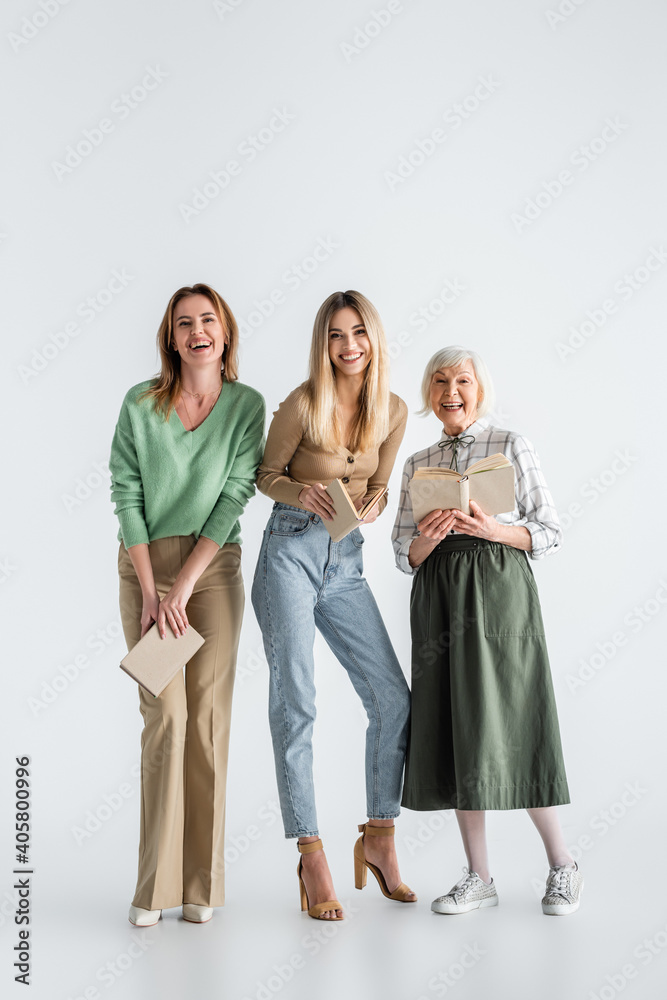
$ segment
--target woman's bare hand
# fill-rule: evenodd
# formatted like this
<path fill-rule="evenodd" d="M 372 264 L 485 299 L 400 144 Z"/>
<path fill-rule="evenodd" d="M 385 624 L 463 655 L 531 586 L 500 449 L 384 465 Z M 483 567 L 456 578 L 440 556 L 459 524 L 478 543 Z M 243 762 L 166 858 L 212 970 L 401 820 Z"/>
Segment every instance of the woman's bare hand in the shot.
<path fill-rule="evenodd" d="M 172 587 L 160 603 L 157 620 L 160 634 L 163 639 L 166 634 L 166 623 L 168 623 L 177 638 L 185 632 L 189 624 L 186 612 L 186 605 L 192 594 L 193 584 L 187 580 L 177 578 Z"/>
<path fill-rule="evenodd" d="M 322 484 L 320 483 L 304 488 L 299 494 L 299 502 L 307 509 L 325 519 L 330 520 L 336 512 L 331 498 Z"/>
<path fill-rule="evenodd" d="M 159 605 L 159 597 L 156 592 L 153 596 L 148 597 L 144 595 L 142 603 L 141 624 L 141 632 L 140 637 L 143 637 L 158 619 Z"/>
<path fill-rule="evenodd" d="M 471 499 L 469 503 L 473 516 L 466 515 L 461 511 L 455 511 L 456 518 L 453 526 L 456 531 L 491 541 L 498 540 L 498 523 L 494 517 L 485 514 L 479 505 Z"/>
<path fill-rule="evenodd" d="M 417 527 L 421 535 L 438 542 L 444 539 L 451 529 L 455 527 L 456 515 L 461 512 L 453 510 L 434 510 L 427 515 L 418 523 Z"/>

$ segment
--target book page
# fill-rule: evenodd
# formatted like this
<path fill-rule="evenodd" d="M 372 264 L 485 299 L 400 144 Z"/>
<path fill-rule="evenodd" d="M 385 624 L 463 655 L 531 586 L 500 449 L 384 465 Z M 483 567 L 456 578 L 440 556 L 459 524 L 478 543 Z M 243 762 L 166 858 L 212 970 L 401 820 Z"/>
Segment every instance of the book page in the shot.
<path fill-rule="evenodd" d="M 511 462 L 506 456 L 501 453 L 496 453 L 469 466 L 465 471 L 465 475 L 472 475 L 487 471 L 491 471 L 500 468 L 511 466 Z"/>
<path fill-rule="evenodd" d="M 436 509 L 461 509 L 461 481 L 445 477 L 428 478 L 414 478 L 410 481 L 409 486 L 415 523 L 419 523 L 427 514 Z"/>
<path fill-rule="evenodd" d="M 381 499 L 387 491 L 387 487 L 381 487 L 373 494 L 358 512 L 358 519 L 362 521 Z"/>
<path fill-rule="evenodd" d="M 475 474 L 469 479 L 470 487 L 470 497 L 478 503 L 486 515 L 492 515 L 514 511 L 516 505 L 514 483 L 514 468 L 511 464 L 506 467 Z"/>

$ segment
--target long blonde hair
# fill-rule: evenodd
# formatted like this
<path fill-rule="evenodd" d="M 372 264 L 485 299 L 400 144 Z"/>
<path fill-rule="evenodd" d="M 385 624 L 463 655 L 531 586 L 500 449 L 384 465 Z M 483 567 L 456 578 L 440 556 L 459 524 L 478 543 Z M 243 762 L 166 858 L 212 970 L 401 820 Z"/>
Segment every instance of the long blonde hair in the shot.
<path fill-rule="evenodd" d="M 319 308 L 314 323 L 310 354 L 309 378 L 302 386 L 301 407 L 309 436 L 317 446 L 327 451 L 335 451 L 342 445 L 340 425 L 337 414 L 338 399 L 335 367 L 329 357 L 329 328 L 333 316 L 338 310 L 349 307 L 357 311 L 365 328 L 371 349 L 369 363 L 365 371 L 357 416 L 353 424 L 349 444 L 350 451 L 363 452 L 373 450 L 387 437 L 389 426 L 389 368 L 385 334 L 379 314 L 370 301 L 358 291 L 333 292 Z"/>
<path fill-rule="evenodd" d="M 142 394 L 141 399 L 149 398 L 153 399 L 156 411 L 162 412 L 167 420 L 181 393 L 181 356 L 172 348 L 173 336 L 173 317 L 175 308 L 179 301 L 189 296 L 200 294 L 209 299 L 220 322 L 227 335 L 227 344 L 223 352 L 224 380 L 231 382 L 238 379 L 238 344 L 239 340 L 237 323 L 227 303 L 212 287 L 204 283 L 198 283 L 193 286 L 184 286 L 176 291 L 169 302 L 157 333 L 157 345 L 162 369 L 155 377 L 152 385 Z"/>

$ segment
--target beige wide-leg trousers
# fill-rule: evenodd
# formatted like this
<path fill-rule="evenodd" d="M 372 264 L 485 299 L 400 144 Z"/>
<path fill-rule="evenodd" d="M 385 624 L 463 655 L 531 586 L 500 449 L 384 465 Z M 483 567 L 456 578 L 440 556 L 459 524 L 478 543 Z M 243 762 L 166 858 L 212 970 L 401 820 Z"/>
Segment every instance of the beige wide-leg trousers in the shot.
<path fill-rule="evenodd" d="M 162 909 L 189 903 L 216 907 L 224 904 L 224 832 L 226 781 L 232 697 L 237 651 L 244 604 L 244 592 L 240 566 L 241 546 L 228 543 L 221 548 L 198 581 L 187 605 L 188 620 L 206 641 L 182 671 L 178 673 L 157 699 L 139 687 L 140 709 L 144 720 L 141 766 L 141 822 L 138 877 L 133 905 L 148 909 Z M 197 542 L 194 536 L 176 536 L 150 542 L 149 551 L 158 594 L 164 597 Z M 140 585 L 126 549 L 121 542 L 118 561 L 121 619 L 129 651 L 139 640 L 142 599 Z"/>

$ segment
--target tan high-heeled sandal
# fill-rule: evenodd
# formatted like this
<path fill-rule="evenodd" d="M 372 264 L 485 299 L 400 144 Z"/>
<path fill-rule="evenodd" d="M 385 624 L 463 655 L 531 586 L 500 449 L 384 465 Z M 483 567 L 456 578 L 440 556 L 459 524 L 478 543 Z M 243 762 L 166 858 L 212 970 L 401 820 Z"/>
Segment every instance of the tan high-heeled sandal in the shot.
<path fill-rule="evenodd" d="M 384 896 L 390 899 L 403 902 L 417 902 L 417 897 L 405 883 L 401 882 L 393 892 L 389 892 L 383 873 L 376 865 L 365 859 L 364 840 L 365 835 L 378 836 L 394 836 L 395 827 L 379 827 L 365 823 L 358 826 L 359 831 L 362 835 L 355 843 L 354 852 L 355 887 L 362 890 L 367 882 L 367 872 L 369 868 L 373 873 Z"/>
<path fill-rule="evenodd" d="M 330 900 L 310 906 L 307 893 L 302 875 L 302 860 L 300 857 L 297 869 L 297 873 L 300 888 L 301 910 L 307 910 L 309 916 L 315 919 L 324 920 L 337 921 L 343 919 L 343 915 L 325 918 L 320 915 L 327 911 L 342 911 L 341 903 L 337 900 Z M 311 853 L 319 850 L 323 850 L 323 845 L 321 839 L 305 844 L 300 844 L 297 840 L 297 847 L 301 855 Z"/>

